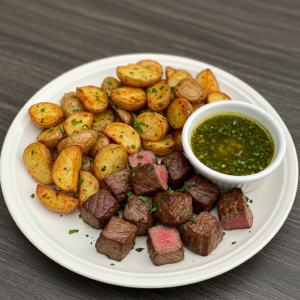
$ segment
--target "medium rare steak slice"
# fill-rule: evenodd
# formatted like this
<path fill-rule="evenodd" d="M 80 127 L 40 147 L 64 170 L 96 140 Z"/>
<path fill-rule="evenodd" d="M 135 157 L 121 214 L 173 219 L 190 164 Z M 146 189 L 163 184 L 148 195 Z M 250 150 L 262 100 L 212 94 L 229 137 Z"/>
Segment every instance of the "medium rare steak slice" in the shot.
<path fill-rule="evenodd" d="M 139 152 L 129 156 L 128 159 L 128 161 L 130 169 L 137 167 L 139 164 L 142 165 L 149 163 L 156 163 L 157 165 L 157 159 L 155 155 L 152 151 L 141 151 Z"/>
<path fill-rule="evenodd" d="M 100 229 L 104 228 L 107 223 L 112 216 L 116 213 L 118 213 L 119 205 L 115 198 L 107 191 L 107 190 L 103 189 L 92 195 L 83 203 L 81 213 L 82 219 L 91 226 Z"/>
<path fill-rule="evenodd" d="M 187 193 L 188 193 L 192 196 L 194 212 L 198 214 L 203 211 L 211 211 L 216 203 L 220 192 L 220 188 L 218 187 L 212 182 L 200 174 L 197 174 L 187 181 L 183 187 Z"/>
<path fill-rule="evenodd" d="M 192 197 L 188 194 L 183 193 L 174 191 L 173 194 L 166 192 L 160 192 L 156 193 L 154 198 L 154 202 L 157 202 L 157 209 L 154 213 L 154 218 L 166 224 L 172 225 L 174 226 L 183 224 L 190 220 L 192 217 L 193 208 L 192 203 Z"/>
<path fill-rule="evenodd" d="M 179 234 L 176 228 L 172 227 L 162 226 L 155 226 L 148 230 L 147 240 L 147 244 L 150 256 L 151 259 L 154 265 L 159 266 L 166 264 L 176 263 L 182 261 L 184 258 L 184 251 L 182 242 Z"/>
<path fill-rule="evenodd" d="M 135 240 L 137 236 L 138 228 L 134 225 L 127 222 L 119 217 L 113 216 L 103 230 L 97 240 L 95 246 L 98 253 L 105 254 L 108 258 L 120 261 L 124 259 L 124 258 L 129 252 L 132 248 Z"/>
<path fill-rule="evenodd" d="M 131 184 L 132 185 L 136 195 L 145 195 L 153 193 L 160 191 L 165 191 L 168 189 L 167 182 L 167 173 L 165 165 L 157 165 L 154 163 L 147 163 L 149 164 L 142 165 L 137 168 L 130 171 L 129 179 Z"/>
<path fill-rule="evenodd" d="M 223 237 L 223 226 L 221 222 L 214 216 L 208 212 L 205 211 L 200 213 L 197 217 L 193 219 L 189 222 L 184 225 L 181 231 L 181 235 L 183 243 L 190 249 L 194 252 L 199 254 L 205 256 L 209 255 L 218 245 L 221 241 Z"/>
<path fill-rule="evenodd" d="M 219 218 L 223 225 L 226 230 L 230 230 L 247 228 L 251 228 L 253 223 L 253 217 L 252 212 L 247 203 L 243 191 L 239 188 L 235 188 L 227 192 L 221 194 L 219 198 L 218 211 Z"/>
<path fill-rule="evenodd" d="M 127 203 L 124 209 L 122 217 L 126 221 L 135 225 L 138 227 L 138 235 L 147 235 L 148 229 L 148 228 L 152 227 L 154 223 L 153 214 L 149 214 L 150 206 L 150 204 L 153 202 L 151 197 L 143 196 L 130 195 L 128 198 Z"/>
<path fill-rule="evenodd" d="M 186 177 L 190 175 L 193 169 L 192 165 L 182 152 L 178 151 L 172 153 L 161 161 L 161 164 L 163 164 L 167 167 L 169 183 L 173 190 L 182 187 L 183 183 L 183 181 Z"/>
<path fill-rule="evenodd" d="M 127 199 L 127 193 L 129 192 L 133 192 L 132 186 L 129 182 L 129 170 L 125 170 L 115 173 L 109 176 L 104 178 L 101 182 L 101 186 L 105 189 L 109 191 L 116 199 L 119 203 Z"/>

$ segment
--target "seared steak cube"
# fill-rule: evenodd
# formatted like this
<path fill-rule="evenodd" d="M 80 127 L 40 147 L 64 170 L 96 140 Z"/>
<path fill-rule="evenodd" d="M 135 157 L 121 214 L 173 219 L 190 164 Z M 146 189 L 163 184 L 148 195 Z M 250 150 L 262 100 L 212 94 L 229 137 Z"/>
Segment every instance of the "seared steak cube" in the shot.
<path fill-rule="evenodd" d="M 171 189 L 176 189 L 182 186 L 183 184 L 183 180 L 189 175 L 190 175 L 193 169 L 192 165 L 182 152 L 178 151 L 171 153 L 168 157 L 164 158 L 161 162 L 163 164 L 167 167 L 169 184 L 173 188 Z"/>
<path fill-rule="evenodd" d="M 92 227 L 100 229 L 104 228 L 107 223 L 112 216 L 117 213 L 120 207 L 118 203 L 114 197 L 107 191 L 107 190 L 103 189 L 92 195 L 83 203 L 81 213 L 82 219 Z"/>
<path fill-rule="evenodd" d="M 136 195 L 145 195 L 153 193 L 160 191 L 165 191 L 168 189 L 167 182 L 167 173 L 165 165 L 157 165 L 154 163 L 147 163 L 149 164 L 142 165 L 137 168 L 132 169 L 130 172 L 129 178 L 131 185 L 132 185 Z"/>
<path fill-rule="evenodd" d="M 154 218 L 166 224 L 172 225 L 174 226 L 186 223 L 188 221 L 192 218 L 193 207 L 192 204 L 192 197 L 188 194 L 183 193 L 174 191 L 173 194 L 166 192 L 162 192 L 156 193 L 154 198 L 154 202 L 157 202 L 157 209 L 154 213 Z"/>
<path fill-rule="evenodd" d="M 194 212 L 198 214 L 203 211 L 211 211 L 216 203 L 221 189 L 212 182 L 200 174 L 197 174 L 187 181 L 183 187 L 187 193 L 188 193 L 192 196 Z"/>
<path fill-rule="evenodd" d="M 182 242 L 179 234 L 176 228 L 172 227 L 162 226 L 155 226 L 148 230 L 147 240 L 147 244 L 150 256 L 151 259 L 154 265 L 159 266 L 166 264 L 176 263 L 182 261 L 184 258 L 184 251 Z"/>
<path fill-rule="evenodd" d="M 129 192 L 133 192 L 132 186 L 131 185 L 129 181 L 129 170 L 125 169 L 125 170 L 115 173 L 109 176 L 104 178 L 101 182 L 101 186 L 105 189 L 109 191 L 116 199 L 119 203 L 127 199 L 127 193 Z"/>
<path fill-rule="evenodd" d="M 191 219 L 191 222 L 186 223 L 183 227 L 181 231 L 181 235 L 183 243 L 190 249 L 194 252 L 199 254 L 205 256 L 209 255 L 218 245 L 221 241 L 223 237 L 223 226 L 221 222 L 214 216 L 208 212 L 204 211 L 199 214 L 196 218 Z"/>
<path fill-rule="evenodd" d="M 152 198 L 146 196 L 142 196 L 130 195 L 128 198 L 127 203 L 124 209 L 122 217 L 126 221 L 135 225 L 138 227 L 138 235 L 146 235 L 148 231 L 148 228 L 152 227 L 154 222 L 153 215 L 153 213 L 149 214 L 150 208 L 150 204 L 152 204 Z"/>
<path fill-rule="evenodd" d="M 250 208 L 247 204 L 243 191 L 239 188 L 235 188 L 227 192 L 221 194 L 219 198 L 218 211 L 219 218 L 223 225 L 226 230 L 230 230 L 247 228 L 251 228 L 253 223 L 253 217 L 252 212 Z"/>
<path fill-rule="evenodd" d="M 139 152 L 129 156 L 128 159 L 128 161 L 130 169 L 137 167 L 139 165 L 141 165 L 149 163 L 156 163 L 157 165 L 157 159 L 155 155 L 152 151 L 141 151 Z"/>
<path fill-rule="evenodd" d="M 129 252 L 132 248 L 135 240 L 137 236 L 138 228 L 134 225 L 127 222 L 119 217 L 113 216 L 103 230 L 100 235 L 96 242 L 95 246 L 97 251 L 102 254 L 105 254 L 108 258 L 113 259 L 119 261 L 123 260 L 124 258 Z"/>

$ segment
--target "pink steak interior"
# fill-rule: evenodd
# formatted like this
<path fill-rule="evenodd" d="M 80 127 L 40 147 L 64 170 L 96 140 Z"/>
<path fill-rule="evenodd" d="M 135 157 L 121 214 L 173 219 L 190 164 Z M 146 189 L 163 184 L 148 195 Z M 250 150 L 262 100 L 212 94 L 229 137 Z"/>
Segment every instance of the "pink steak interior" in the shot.
<path fill-rule="evenodd" d="M 169 252 L 173 250 L 176 251 L 178 248 L 178 236 L 174 230 L 166 228 L 163 228 L 159 226 L 158 227 L 154 227 L 151 231 L 151 235 L 152 241 L 154 248 L 160 252 Z"/>
<path fill-rule="evenodd" d="M 164 188 L 166 189 L 168 188 L 167 183 L 167 173 L 164 165 L 160 165 L 156 166 L 156 171 L 159 178 Z"/>

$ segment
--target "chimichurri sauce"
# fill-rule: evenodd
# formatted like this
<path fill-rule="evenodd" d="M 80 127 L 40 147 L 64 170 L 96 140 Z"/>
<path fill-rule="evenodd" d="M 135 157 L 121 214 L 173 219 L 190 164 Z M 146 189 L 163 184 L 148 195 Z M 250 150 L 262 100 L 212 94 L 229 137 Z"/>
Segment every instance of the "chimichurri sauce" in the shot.
<path fill-rule="evenodd" d="M 230 175 L 249 175 L 257 173 L 266 168 L 272 160 L 274 153 L 274 143 L 271 135 L 266 128 L 256 121 L 249 118 L 230 114 L 214 116 L 200 124 L 193 132 L 191 136 L 191 141 L 192 151 L 199 160 L 208 167 L 218 172 Z"/>

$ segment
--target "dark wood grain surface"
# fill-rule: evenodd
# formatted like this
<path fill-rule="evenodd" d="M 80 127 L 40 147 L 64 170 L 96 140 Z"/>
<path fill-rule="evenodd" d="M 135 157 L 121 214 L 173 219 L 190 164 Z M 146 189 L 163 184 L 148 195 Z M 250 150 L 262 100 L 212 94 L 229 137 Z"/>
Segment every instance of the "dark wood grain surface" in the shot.
<path fill-rule="evenodd" d="M 109 56 L 136 52 L 166 53 L 183 56 L 207 62 L 234 74 L 249 84 L 269 101 L 283 119 L 291 133 L 298 153 L 300 145 L 299 117 L 300 111 L 300 0 L 244 0 L 236 1 L 158 0 L 152 1 L 130 0 L 123 1 L 101 0 L 86 1 L 82 0 L 69 1 L 51 0 L 0 0 L 0 141 L 2 146 L 7 131 L 13 119 L 28 99 L 48 82 L 66 71 L 84 63 Z M 117 287 L 87 279 L 68 270 L 57 264 L 36 249 L 19 230 L 8 211 L 1 192 L 0 197 L 0 299 L 193 299 L 300 299 L 300 207 L 298 194 L 289 217 L 279 232 L 265 248 L 245 263 L 229 272 L 209 280 L 183 287 L 168 289 L 146 290 Z"/>

